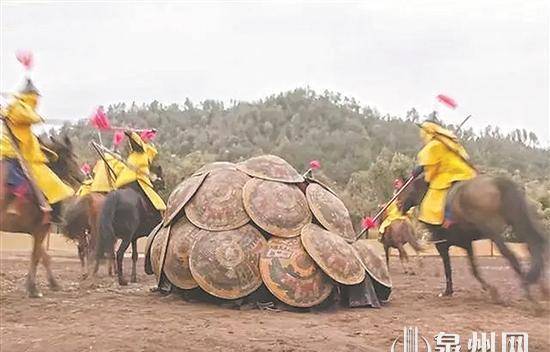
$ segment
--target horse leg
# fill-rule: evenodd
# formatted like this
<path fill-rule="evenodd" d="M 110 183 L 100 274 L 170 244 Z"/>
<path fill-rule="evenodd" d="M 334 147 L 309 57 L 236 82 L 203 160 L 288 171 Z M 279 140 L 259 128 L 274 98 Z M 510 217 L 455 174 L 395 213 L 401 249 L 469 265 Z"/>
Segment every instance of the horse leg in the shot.
<path fill-rule="evenodd" d="M 137 240 L 138 239 L 133 239 L 131 243 L 132 245 L 132 263 L 131 282 L 136 284 L 137 280 L 137 272 L 136 268 L 138 259 Z"/>
<path fill-rule="evenodd" d="M 401 265 L 405 274 L 409 273 L 408 272 L 406 264 L 405 266 L 405 261 L 409 262 L 408 261 L 408 256 L 401 243 L 397 244 L 397 246 L 399 253 L 399 254 Z"/>
<path fill-rule="evenodd" d="M 452 271 L 449 253 L 449 246 L 446 241 L 442 243 L 436 243 L 436 247 L 440 256 L 442 259 L 444 265 L 446 281 L 446 290 L 438 296 L 450 296 L 453 294 Z"/>
<path fill-rule="evenodd" d="M 42 297 L 42 294 L 39 290 L 36 284 L 36 277 L 37 267 L 42 254 L 41 248 L 44 240 L 49 230 L 49 226 L 45 227 L 36 232 L 32 234 L 33 238 L 33 248 L 31 258 L 29 272 L 27 273 L 26 286 L 27 293 L 29 297 L 36 298 Z"/>
<path fill-rule="evenodd" d="M 86 261 L 82 239 L 79 239 L 78 242 L 77 247 L 79 260 L 80 260 L 82 276 L 83 277 L 85 276 L 86 268 Z"/>
<path fill-rule="evenodd" d="M 388 244 L 384 243 L 384 248 L 386 259 L 386 263 L 388 271 L 389 269 L 389 254 L 390 246 Z"/>
<path fill-rule="evenodd" d="M 481 283 L 483 291 L 489 291 L 492 298 L 495 302 L 500 302 L 499 295 L 497 289 L 493 286 L 487 283 L 478 270 L 477 261 L 473 251 L 472 243 L 470 242 L 468 246 L 465 248 L 467 252 L 471 267 L 472 273 L 476 279 Z"/>
<path fill-rule="evenodd" d="M 530 285 L 522 271 L 521 266 L 519 262 L 516 257 L 506 244 L 501 236 L 497 235 L 497 236 L 490 237 L 496 245 L 500 252 L 509 262 L 514 270 L 520 277 L 522 281 L 522 286 L 525 292 L 527 299 L 532 302 L 536 302 L 535 301 L 531 294 L 530 289 Z"/>
<path fill-rule="evenodd" d="M 41 253 L 42 263 L 45 269 L 46 269 L 49 286 L 52 291 L 57 291 L 61 290 L 61 287 L 55 278 L 55 277 L 51 268 L 51 258 L 44 247 L 40 245 Z"/>
<path fill-rule="evenodd" d="M 107 260 L 108 271 L 108 275 L 111 277 L 115 274 L 116 274 L 117 271 L 115 263 L 115 252 L 113 251 L 109 256 Z"/>
<path fill-rule="evenodd" d="M 131 242 L 132 241 L 128 239 L 124 239 L 121 243 L 116 253 L 116 267 L 117 271 L 118 281 L 121 286 L 125 286 L 129 283 L 124 279 L 123 274 L 123 264 L 124 254 Z"/>

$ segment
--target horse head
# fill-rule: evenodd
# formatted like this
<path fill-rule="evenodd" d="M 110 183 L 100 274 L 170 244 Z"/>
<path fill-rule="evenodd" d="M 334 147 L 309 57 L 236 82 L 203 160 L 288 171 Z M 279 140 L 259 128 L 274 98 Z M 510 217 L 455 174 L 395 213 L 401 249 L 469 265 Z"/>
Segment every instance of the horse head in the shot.
<path fill-rule="evenodd" d="M 77 161 L 77 158 L 73 151 L 73 145 L 69 137 L 65 135 L 60 141 L 54 137 L 50 137 L 51 144 L 50 142 L 47 147 L 57 154 L 57 157 L 50 161 L 49 165 L 56 175 L 66 182 L 75 187 L 79 186 L 83 182 L 84 178 Z"/>
<path fill-rule="evenodd" d="M 413 207 L 419 205 L 422 201 L 428 189 L 429 184 L 425 181 L 423 172 L 413 180 L 409 187 L 404 190 L 398 198 L 397 201 L 398 206 L 403 213 L 405 213 Z"/>
<path fill-rule="evenodd" d="M 165 181 L 164 179 L 162 166 L 158 164 L 154 164 L 152 165 L 151 166 L 151 173 L 153 174 L 152 181 L 153 186 L 155 190 L 160 191 L 165 190 Z"/>

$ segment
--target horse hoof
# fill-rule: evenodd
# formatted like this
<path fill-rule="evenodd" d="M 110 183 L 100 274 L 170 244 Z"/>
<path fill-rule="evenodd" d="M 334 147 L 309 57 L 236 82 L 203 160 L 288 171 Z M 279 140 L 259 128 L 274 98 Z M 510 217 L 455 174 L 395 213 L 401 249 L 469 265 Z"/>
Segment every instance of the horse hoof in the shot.
<path fill-rule="evenodd" d="M 82 273 L 81 276 L 81 280 L 86 280 L 89 276 L 89 274 L 87 273 Z"/>
<path fill-rule="evenodd" d="M 61 291 L 62 289 L 61 285 L 56 282 L 50 282 L 50 285 L 49 283 L 50 290 L 55 291 Z"/>
<path fill-rule="evenodd" d="M 493 287 L 489 287 L 488 290 L 492 300 L 496 303 L 498 304 L 502 304 L 504 303 L 500 297 L 500 296 L 497 289 Z"/>
<path fill-rule="evenodd" d="M 28 297 L 31 298 L 42 298 L 43 296 L 44 295 L 40 292 L 36 290 L 31 290 L 29 291 L 28 292 Z"/>
<path fill-rule="evenodd" d="M 123 279 L 119 279 L 119 285 L 122 286 L 127 286 L 128 284 L 128 282 L 127 281 Z"/>
<path fill-rule="evenodd" d="M 132 278 L 130 282 L 133 283 L 137 283 L 137 278 Z"/>
<path fill-rule="evenodd" d="M 446 291 L 439 293 L 438 297 L 450 297 L 454 294 L 451 292 Z"/>

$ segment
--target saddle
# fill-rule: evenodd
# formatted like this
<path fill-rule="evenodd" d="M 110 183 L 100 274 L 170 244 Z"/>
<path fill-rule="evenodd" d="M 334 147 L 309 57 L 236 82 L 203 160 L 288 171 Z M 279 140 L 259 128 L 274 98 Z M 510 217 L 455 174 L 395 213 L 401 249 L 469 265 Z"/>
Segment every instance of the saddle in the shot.
<path fill-rule="evenodd" d="M 5 181 L 5 186 L 9 196 L 19 199 L 31 199 L 31 186 L 29 181 L 26 177 L 22 168 L 18 160 L 14 159 L 2 159 L 7 165 L 7 177 Z"/>
<path fill-rule="evenodd" d="M 451 227 L 455 222 L 453 219 L 452 208 L 452 203 L 454 199 L 458 192 L 464 184 L 464 181 L 458 181 L 453 183 L 448 192 L 446 198 L 445 202 L 444 217 L 442 227 L 447 229 Z"/>

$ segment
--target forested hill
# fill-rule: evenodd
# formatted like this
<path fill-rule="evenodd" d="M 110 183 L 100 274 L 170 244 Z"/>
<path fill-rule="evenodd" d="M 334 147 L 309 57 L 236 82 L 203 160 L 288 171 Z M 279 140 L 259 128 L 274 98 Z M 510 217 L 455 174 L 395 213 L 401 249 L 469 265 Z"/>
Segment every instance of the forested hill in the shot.
<path fill-rule="evenodd" d="M 216 160 L 238 161 L 256 155 L 267 153 L 276 154 L 286 159 L 300 171 L 305 170 L 309 161 L 315 159 L 321 161 L 322 169 L 317 175 L 331 181 L 342 194 L 356 217 L 384 201 L 391 193 L 391 181 L 398 176 L 408 176 L 420 145 L 418 127 L 414 124 L 425 119 L 412 109 L 402 118 L 388 116 L 368 107 L 361 106 L 352 98 L 329 92 L 319 94 L 306 88 L 296 90 L 271 96 L 256 102 L 231 102 L 230 107 L 212 99 L 196 104 L 188 100 L 181 104 L 163 105 L 155 101 L 148 105 L 134 105 L 117 104 L 108 108 L 108 115 L 113 125 L 156 128 L 159 132 L 155 141 L 160 153 L 160 161 L 171 186 L 205 162 Z M 459 134 L 475 164 L 485 171 L 508 174 L 523 183 L 535 183 L 538 190 L 534 196 L 545 210 L 550 206 L 550 151 L 537 148 L 538 141 L 534 134 L 520 129 L 506 136 L 497 129 L 489 127 L 477 134 L 471 129 L 465 128 Z M 63 126 L 62 131 L 80 142 L 77 150 L 83 159 L 91 162 L 96 158 L 86 143 L 98 135 L 85 120 L 74 124 Z M 110 144 L 111 136 L 105 133 L 103 137 Z"/>

